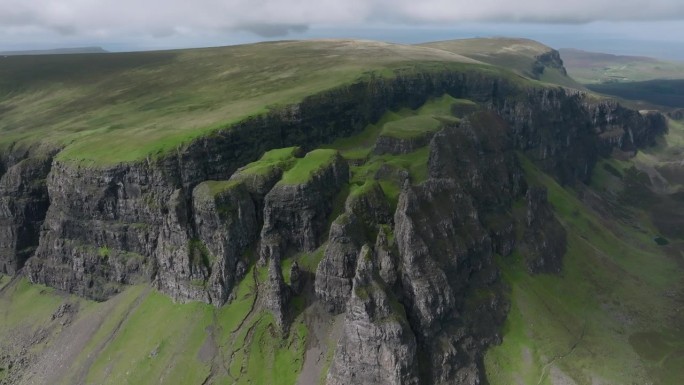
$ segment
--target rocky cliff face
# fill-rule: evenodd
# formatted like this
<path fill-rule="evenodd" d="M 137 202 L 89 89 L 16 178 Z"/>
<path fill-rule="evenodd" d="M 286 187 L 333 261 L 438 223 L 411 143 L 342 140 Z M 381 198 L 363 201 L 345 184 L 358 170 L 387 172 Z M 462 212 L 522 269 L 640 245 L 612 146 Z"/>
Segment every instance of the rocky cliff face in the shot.
<path fill-rule="evenodd" d="M 27 259 L 34 253 L 39 241 L 40 229 L 50 203 L 45 180 L 50 171 L 53 153 L 49 152 L 35 157 L 30 157 L 26 154 L 19 155 L 25 159 L 7 159 L 7 163 L 1 162 L 0 171 L 2 176 L 0 180 L 0 272 L 13 275 L 22 268 Z"/>
<path fill-rule="evenodd" d="M 556 50 L 551 50 L 547 52 L 537 56 L 532 70 L 533 74 L 538 76 L 542 74 L 546 68 L 552 68 L 556 69 L 562 73 L 562 74 L 567 76 L 567 71 L 565 68 L 559 52 Z"/>
<path fill-rule="evenodd" d="M 370 247 L 364 245 L 358 257 L 353 282 L 353 287 L 347 307 L 344 329 L 327 377 L 327 384 L 419 384 L 417 361 L 418 352 L 414 335 L 406 318 L 403 307 L 392 294 L 386 291 L 384 281 L 379 277 L 373 253 Z"/>
<path fill-rule="evenodd" d="M 313 250 L 329 239 L 315 278 L 315 293 L 332 313 L 346 312 L 344 331 L 327 381 L 333 385 L 351 377 L 355 383 L 481 383 L 483 376 L 480 363 L 485 348 L 499 339 L 497 331 L 508 309 L 493 261 L 493 254 L 509 255 L 519 244 L 529 251 L 532 272 L 557 272 L 564 249 L 562 226 L 555 221 L 542 192 L 527 187 L 515 153 L 520 151 L 564 184 L 587 180 L 598 157 L 616 147 L 627 151 L 648 144 L 666 128 L 662 116 L 644 116 L 611 103 L 587 103 L 582 95 L 559 88 L 530 88 L 494 75 L 474 71 L 461 73 L 399 74 L 393 79 L 376 78 L 308 98 L 298 105 L 277 109 L 191 143 L 166 156 L 130 164 L 88 166 L 40 156 L 2 157 L 0 187 L 0 269 L 11 274 L 23 267 L 31 280 L 95 299 L 107 299 L 124 285 L 146 280 L 179 301 L 198 300 L 220 305 L 229 300 L 234 283 L 241 278 L 252 253 L 269 269 L 264 302 L 286 330 L 290 296 L 302 288 L 297 272 L 291 286 L 284 283 L 281 261 L 296 252 Z M 444 94 L 475 100 L 483 110 L 435 134 L 430 142 L 429 179 L 421 184 L 412 184 L 407 175 L 396 173 L 403 185 L 394 214 L 379 183 L 371 181 L 348 196 L 343 213 L 327 228 L 333 200 L 348 182 L 348 164 L 338 154 L 300 179 L 287 174 L 307 158 L 294 152 L 291 161 L 275 163 L 259 169 L 242 168 L 267 150 L 296 145 L 308 150 L 337 137 L 359 132 L 389 109 L 422 105 L 429 97 Z M 527 220 L 522 222 L 509 214 L 514 200 L 527 201 Z M 516 239 L 516 229 L 522 229 L 524 239 Z M 396 172 L 380 168 L 378 174 Z"/>

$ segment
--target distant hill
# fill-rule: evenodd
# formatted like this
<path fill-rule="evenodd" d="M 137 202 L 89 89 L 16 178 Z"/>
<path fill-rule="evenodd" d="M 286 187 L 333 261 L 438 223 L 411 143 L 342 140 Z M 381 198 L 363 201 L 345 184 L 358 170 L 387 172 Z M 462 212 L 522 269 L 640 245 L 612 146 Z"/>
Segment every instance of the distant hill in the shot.
<path fill-rule="evenodd" d="M 559 49 L 560 53 L 566 68 L 571 77 L 581 83 L 587 84 L 596 83 L 607 83 L 641 81 L 660 79 L 684 79 L 684 63 L 666 61 L 647 57 L 618 55 L 590 52 L 574 49 Z"/>
<path fill-rule="evenodd" d="M 75 54 L 98 53 L 107 53 L 109 52 L 100 47 L 77 47 L 73 48 L 62 48 L 47 50 L 30 50 L 8 51 L 0 51 L 0 56 L 9 56 L 32 55 L 44 55 L 67 54 Z"/>
<path fill-rule="evenodd" d="M 649 103 L 653 106 L 660 106 L 676 108 L 684 108 L 684 79 L 660 79 L 637 82 L 621 82 L 594 84 L 588 84 L 587 87 L 595 92 L 610 95 L 629 100 Z"/>
<path fill-rule="evenodd" d="M 422 46 L 434 48 L 456 53 L 486 63 L 513 71 L 523 76 L 544 82 L 557 84 L 573 88 L 584 88 L 569 77 L 558 52 L 552 48 L 533 40 L 518 38 L 511 38 L 499 37 L 497 38 L 477 38 L 426 43 Z"/>

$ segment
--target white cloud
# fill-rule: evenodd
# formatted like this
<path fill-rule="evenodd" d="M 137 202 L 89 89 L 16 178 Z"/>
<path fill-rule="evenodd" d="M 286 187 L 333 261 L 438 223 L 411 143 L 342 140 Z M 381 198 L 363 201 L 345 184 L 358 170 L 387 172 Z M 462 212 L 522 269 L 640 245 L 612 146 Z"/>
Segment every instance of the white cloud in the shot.
<path fill-rule="evenodd" d="M 427 41 L 435 37 L 505 35 L 522 36 L 544 40 L 552 33 L 584 37 L 576 46 L 582 46 L 611 34 L 638 40 L 665 40 L 681 42 L 684 31 L 684 0 L 505 0 L 104 0 L 0 0 L 0 51 L 98 45 L 114 50 L 158 49 L 244 43 L 290 35 L 296 38 L 319 37 L 354 37 L 406 42 Z M 439 30 L 457 32 L 453 35 Z"/>
<path fill-rule="evenodd" d="M 416 24 L 445 25 L 467 21 L 548 22 L 577 23 L 596 21 L 646 21 L 684 18 L 684 3 L 680 0 L 575 0 L 571 1 L 529 0 L 506 1 L 500 0 L 250 0 L 0 0 L 0 30 L 13 31 L 29 28 L 41 28 L 59 34 L 73 34 L 101 36 L 141 33 L 151 36 L 166 36 L 184 31 L 206 31 L 246 30 L 267 36 L 300 31 L 308 25 L 354 26 L 377 22 Z"/>

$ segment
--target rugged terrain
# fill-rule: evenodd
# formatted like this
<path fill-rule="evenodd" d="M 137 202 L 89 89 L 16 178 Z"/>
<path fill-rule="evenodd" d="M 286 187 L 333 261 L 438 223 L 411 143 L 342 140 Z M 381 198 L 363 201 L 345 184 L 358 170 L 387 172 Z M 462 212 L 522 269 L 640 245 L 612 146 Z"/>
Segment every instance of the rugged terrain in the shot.
<path fill-rule="evenodd" d="M 682 299 L 681 233 L 671 228 L 679 224 L 679 166 L 673 159 L 680 143 L 663 142 L 669 121 L 657 112 L 641 113 L 588 93 L 568 76 L 558 52 L 530 41 L 497 39 L 491 41 L 441 42 L 418 47 L 354 41 L 286 42 L 179 52 L 43 57 L 29 65 L 19 56 L 0 63 L 1 87 L 0 228 L 1 310 L 0 383 L 256 383 L 401 384 L 620 383 L 635 379 L 668 384 L 682 375 L 681 314 L 672 310 Z M 674 121 L 667 138 L 679 138 L 681 127 Z M 67 69 L 79 63 L 89 70 L 79 75 Z M 655 204 L 664 193 L 670 205 Z"/>

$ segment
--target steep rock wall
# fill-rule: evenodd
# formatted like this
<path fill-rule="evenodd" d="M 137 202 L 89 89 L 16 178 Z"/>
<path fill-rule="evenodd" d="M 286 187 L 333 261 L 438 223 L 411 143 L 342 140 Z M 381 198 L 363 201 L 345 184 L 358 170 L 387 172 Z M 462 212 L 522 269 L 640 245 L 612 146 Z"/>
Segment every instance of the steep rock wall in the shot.
<path fill-rule="evenodd" d="M 599 152 L 599 134 L 605 132 L 605 127 L 596 125 L 592 110 L 585 105 L 582 95 L 555 88 L 545 89 L 528 87 L 494 73 L 471 70 L 462 72 L 402 73 L 391 79 L 375 77 L 307 98 L 299 104 L 275 109 L 266 114 L 254 117 L 179 147 L 174 153 L 131 164 L 92 166 L 59 159 L 53 161 L 45 184 L 50 204 L 46 213 L 45 199 L 28 204 L 39 219 L 45 216 L 45 222 L 32 221 L 31 237 L 37 238 L 35 228 L 42 226 L 36 251 L 25 269 L 31 280 L 98 299 L 104 299 L 117 292 L 121 285 L 142 280 L 153 280 L 160 289 L 179 300 L 197 299 L 214 302 L 202 285 L 194 283 L 209 272 L 192 266 L 192 241 L 198 238 L 192 193 L 197 185 L 206 180 L 226 180 L 239 168 L 269 149 L 297 145 L 310 149 L 335 138 L 358 132 L 389 109 L 419 106 L 429 98 L 447 92 L 458 98 L 469 98 L 498 113 L 511 127 L 514 148 L 522 151 L 565 183 L 577 178 L 586 180 Z M 606 103 L 601 111 L 609 111 L 614 117 L 611 124 L 631 125 L 620 145 L 643 145 L 662 129 L 657 121 L 630 114 L 630 123 L 623 121 L 627 110 Z M 24 257 L 10 246 L 2 248 L 5 266 L 20 266 Z M 1 193 L 7 208 L 22 199 L 4 189 Z M 12 213 L 10 222 L 21 222 L 16 214 Z M 6 230 L 2 238 L 11 238 L 14 233 Z M 229 279 L 223 291 L 230 292 Z M 11 167 L 12 162 L 4 162 L 6 170 Z M 35 179 L 27 174 L 24 179 Z"/>

